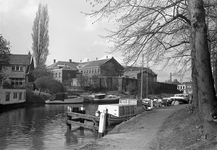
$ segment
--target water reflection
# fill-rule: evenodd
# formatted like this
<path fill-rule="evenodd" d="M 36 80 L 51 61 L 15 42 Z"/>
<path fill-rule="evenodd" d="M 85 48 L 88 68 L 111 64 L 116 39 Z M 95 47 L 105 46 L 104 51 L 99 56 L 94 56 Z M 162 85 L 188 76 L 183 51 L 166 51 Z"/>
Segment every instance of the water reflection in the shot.
<path fill-rule="evenodd" d="M 76 126 L 71 130 L 67 130 L 66 121 L 66 116 L 67 106 L 73 106 L 79 107 L 83 105 L 49 105 L 35 106 L 27 107 L 6 112 L 0 113 L 0 149 L 2 150 L 17 149 L 15 150 L 32 149 L 36 150 L 59 149 L 72 149 L 73 147 L 77 147 L 91 140 L 95 140 L 97 136 L 97 133 L 87 129 L 83 130 L 78 130 Z M 84 106 L 87 113 L 93 115 L 96 109 L 97 109 L 97 105 L 88 104 Z"/>
<path fill-rule="evenodd" d="M 65 137 L 66 141 L 65 141 L 67 146 L 75 145 L 78 144 L 82 145 L 87 142 L 91 140 L 95 140 L 97 136 L 97 133 L 92 131 L 93 130 L 86 129 L 82 130 L 84 129 L 78 129 L 80 128 L 72 130 L 67 130 L 66 134 L 65 132 Z"/>

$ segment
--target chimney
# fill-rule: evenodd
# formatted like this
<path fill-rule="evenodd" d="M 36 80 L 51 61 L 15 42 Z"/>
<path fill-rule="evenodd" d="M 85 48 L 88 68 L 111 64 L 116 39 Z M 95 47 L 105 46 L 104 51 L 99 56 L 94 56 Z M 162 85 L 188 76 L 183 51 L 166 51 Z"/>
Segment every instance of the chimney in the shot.
<path fill-rule="evenodd" d="M 53 63 L 56 63 L 56 59 L 55 60 L 54 58 Z"/>
<path fill-rule="evenodd" d="M 69 59 L 70 64 L 72 61 L 72 59 Z"/>
<path fill-rule="evenodd" d="M 172 73 L 170 73 L 170 82 L 172 82 Z"/>

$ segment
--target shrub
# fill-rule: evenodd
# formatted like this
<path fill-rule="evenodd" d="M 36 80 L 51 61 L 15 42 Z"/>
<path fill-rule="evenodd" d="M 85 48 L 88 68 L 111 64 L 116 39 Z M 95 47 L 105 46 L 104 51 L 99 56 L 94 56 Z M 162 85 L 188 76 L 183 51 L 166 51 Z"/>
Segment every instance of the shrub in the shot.
<path fill-rule="evenodd" d="M 43 76 L 45 77 L 41 77 L 35 80 L 36 87 L 40 90 L 39 94 L 39 96 L 41 91 L 45 91 L 51 93 L 53 93 L 64 92 L 64 88 L 63 84 L 58 81 L 57 81 L 52 78 L 48 76 Z"/>

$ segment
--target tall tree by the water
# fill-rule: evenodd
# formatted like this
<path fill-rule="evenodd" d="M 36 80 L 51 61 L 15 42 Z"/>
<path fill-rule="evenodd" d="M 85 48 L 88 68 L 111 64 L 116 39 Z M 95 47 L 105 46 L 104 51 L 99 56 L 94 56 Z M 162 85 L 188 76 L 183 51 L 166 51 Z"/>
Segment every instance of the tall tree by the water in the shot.
<path fill-rule="evenodd" d="M 48 25 L 49 21 L 48 9 L 47 5 L 43 5 L 40 3 L 38 7 L 38 10 L 36 14 L 36 17 L 33 24 L 32 31 L 33 29 L 32 38 L 33 42 L 32 46 L 33 54 L 35 61 L 37 69 L 39 67 L 43 67 L 45 64 L 47 57 L 49 53 L 48 47 L 49 45 Z"/>

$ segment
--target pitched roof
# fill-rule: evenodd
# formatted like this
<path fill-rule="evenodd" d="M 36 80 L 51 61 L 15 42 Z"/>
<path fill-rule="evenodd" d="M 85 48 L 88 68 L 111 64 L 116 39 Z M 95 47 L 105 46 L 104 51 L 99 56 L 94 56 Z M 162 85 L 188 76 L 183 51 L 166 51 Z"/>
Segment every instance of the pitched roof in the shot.
<path fill-rule="evenodd" d="M 30 64 L 31 56 L 32 55 L 25 54 L 27 55 L 23 54 L 10 54 L 10 64 L 16 64 L 29 65 Z"/>
<path fill-rule="evenodd" d="M 136 74 L 141 72 L 142 67 L 141 69 L 141 67 L 127 66 L 126 66 L 124 71 L 125 73 L 123 74 L 131 74 L 136 73 Z M 149 68 L 147 68 L 143 67 L 143 71 L 147 71 L 153 75 L 158 75 L 156 74 Z"/>
<path fill-rule="evenodd" d="M 81 69 L 88 68 L 98 67 L 104 64 L 112 58 L 108 59 L 104 59 L 100 60 L 90 61 L 82 63 L 81 62 L 78 66 L 78 69 L 83 68 Z"/>
<path fill-rule="evenodd" d="M 59 61 L 49 66 L 46 67 L 51 69 L 52 67 L 52 69 L 57 68 L 61 67 L 60 66 L 65 68 L 66 67 L 70 68 L 74 70 L 77 70 L 77 67 L 78 63 L 76 62 L 61 61 Z"/>

